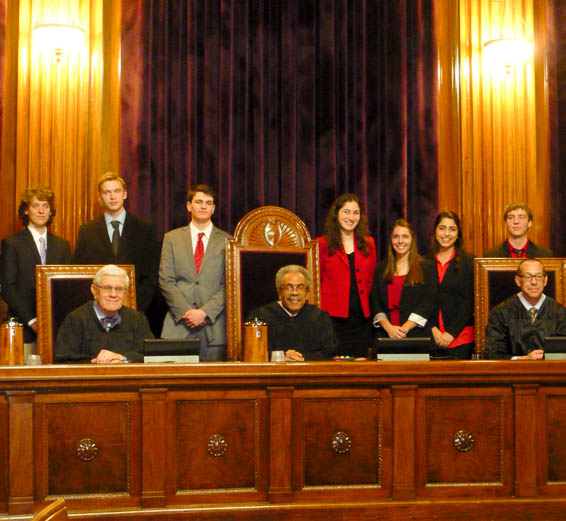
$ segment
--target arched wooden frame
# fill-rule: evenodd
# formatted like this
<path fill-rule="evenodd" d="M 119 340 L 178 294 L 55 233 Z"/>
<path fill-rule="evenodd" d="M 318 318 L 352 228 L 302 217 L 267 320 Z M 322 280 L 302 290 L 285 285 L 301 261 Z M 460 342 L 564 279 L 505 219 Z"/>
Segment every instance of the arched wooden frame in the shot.
<path fill-rule="evenodd" d="M 53 360 L 53 347 L 57 331 L 66 314 L 92 299 L 90 287 L 95 274 L 104 265 L 36 265 L 37 307 L 38 330 L 37 341 L 37 351 L 44 364 L 51 364 Z M 124 305 L 136 309 L 136 301 L 135 267 L 131 265 L 120 265 L 127 273 L 130 279 L 129 287 L 124 298 Z"/>
<path fill-rule="evenodd" d="M 515 275 L 518 265 L 525 259 L 507 258 L 476 258 L 474 267 L 475 291 L 475 333 L 476 353 L 482 353 L 485 347 L 485 331 L 490 309 L 504 300 L 520 292 L 514 280 Z M 553 258 L 540 259 L 543 263 L 548 276 L 548 281 L 545 294 L 564 304 L 566 265 L 565 259 Z"/>
<path fill-rule="evenodd" d="M 280 267 L 289 264 L 299 264 L 305 266 L 312 275 L 312 284 L 307 298 L 310 303 L 320 306 L 320 284 L 318 244 L 311 237 L 303 221 L 290 211 L 276 206 L 264 206 L 251 211 L 242 218 L 236 227 L 233 238 L 228 241 L 226 252 L 227 344 L 227 360 L 242 360 L 242 326 L 247 314 L 253 309 L 276 299 L 275 274 Z"/>

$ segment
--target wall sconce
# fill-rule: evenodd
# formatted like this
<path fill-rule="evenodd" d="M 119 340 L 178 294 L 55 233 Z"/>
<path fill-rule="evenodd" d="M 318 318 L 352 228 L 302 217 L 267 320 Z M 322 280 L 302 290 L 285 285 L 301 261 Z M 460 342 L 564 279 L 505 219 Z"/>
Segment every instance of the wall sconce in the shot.
<path fill-rule="evenodd" d="M 59 62 L 64 52 L 79 49 L 84 45 L 85 30 L 77 24 L 67 24 L 47 23 L 45 24 L 37 24 L 33 30 L 33 35 L 39 49 L 45 51 L 54 53 L 56 61 Z"/>
<path fill-rule="evenodd" d="M 512 67 L 521 65 L 532 57 L 534 51 L 534 47 L 532 41 L 524 39 L 514 38 L 503 38 L 503 37 L 487 41 L 483 45 L 484 57 L 492 66 L 497 67 L 503 65 L 507 73 L 510 73 Z"/>

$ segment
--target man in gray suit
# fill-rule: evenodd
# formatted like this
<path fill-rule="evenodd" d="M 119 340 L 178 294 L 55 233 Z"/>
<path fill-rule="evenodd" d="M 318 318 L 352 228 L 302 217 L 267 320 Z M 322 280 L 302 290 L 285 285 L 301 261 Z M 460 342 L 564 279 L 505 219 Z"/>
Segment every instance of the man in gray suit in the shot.
<path fill-rule="evenodd" d="M 199 338 L 201 343 L 200 356 L 201 361 L 224 361 L 226 344 L 225 249 L 226 240 L 230 235 L 214 226 L 211 219 L 215 209 L 215 194 L 208 185 L 196 185 L 188 191 L 186 205 L 191 218 L 190 225 L 167 232 L 164 237 L 159 273 L 159 285 L 169 308 L 164 321 L 161 338 Z"/>

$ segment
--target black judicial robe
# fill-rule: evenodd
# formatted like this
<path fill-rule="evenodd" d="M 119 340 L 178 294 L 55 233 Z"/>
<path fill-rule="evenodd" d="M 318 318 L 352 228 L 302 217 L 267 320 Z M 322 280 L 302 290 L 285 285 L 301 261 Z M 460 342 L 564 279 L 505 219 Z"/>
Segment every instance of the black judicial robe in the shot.
<path fill-rule="evenodd" d="M 275 301 L 254 310 L 249 314 L 249 319 L 259 318 L 268 325 L 268 343 L 270 351 L 294 349 L 302 354 L 305 360 L 323 360 L 332 358 L 336 351 L 337 342 L 330 318 L 328 313 L 311 304 L 306 304 L 296 316 L 291 316 Z"/>
<path fill-rule="evenodd" d="M 509 359 L 515 356 L 523 356 L 536 349 L 543 349 L 545 336 L 566 336 L 566 308 L 553 299 L 547 296 L 545 301 L 536 316 L 535 323 L 531 324 L 530 316 L 516 294 L 498 305 L 489 312 L 486 336 L 485 357 L 492 359 Z"/>

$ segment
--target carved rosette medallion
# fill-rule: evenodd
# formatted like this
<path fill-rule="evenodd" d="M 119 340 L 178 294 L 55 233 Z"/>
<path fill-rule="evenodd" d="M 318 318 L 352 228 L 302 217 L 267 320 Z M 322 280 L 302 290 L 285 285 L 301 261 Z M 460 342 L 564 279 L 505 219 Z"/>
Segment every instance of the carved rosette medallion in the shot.
<path fill-rule="evenodd" d="M 214 434 L 209 438 L 207 446 L 207 450 L 209 454 L 215 457 L 219 457 L 224 455 L 226 453 L 228 446 L 227 442 L 223 436 L 218 434 Z"/>
<path fill-rule="evenodd" d="M 461 452 L 466 452 L 470 450 L 473 446 L 475 440 L 472 434 L 464 430 L 460 430 L 455 433 L 453 440 L 453 444 L 456 449 Z"/>
<path fill-rule="evenodd" d="M 89 462 L 93 460 L 97 457 L 98 453 L 98 447 L 96 443 L 92 439 L 88 438 L 84 438 L 78 442 L 76 449 L 76 455 L 80 460 L 85 462 Z"/>
<path fill-rule="evenodd" d="M 352 445 L 352 441 L 350 436 L 347 432 L 339 431 L 332 435 L 331 440 L 331 447 L 333 451 L 339 454 L 344 454 L 349 452 Z"/>

